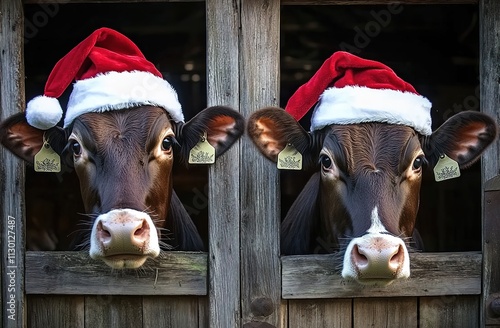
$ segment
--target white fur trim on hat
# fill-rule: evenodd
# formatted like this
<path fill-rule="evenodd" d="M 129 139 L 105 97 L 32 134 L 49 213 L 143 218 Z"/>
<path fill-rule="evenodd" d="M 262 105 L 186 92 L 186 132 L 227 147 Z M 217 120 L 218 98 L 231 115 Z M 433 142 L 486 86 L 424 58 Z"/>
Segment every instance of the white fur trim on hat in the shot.
<path fill-rule="evenodd" d="M 70 126 L 74 119 L 80 115 L 91 112 L 102 112 L 112 110 L 119 110 L 144 105 L 150 105 L 164 108 L 175 122 L 180 122 L 184 120 L 181 106 L 178 100 L 177 94 L 172 86 L 165 80 L 151 73 L 142 71 L 122 72 L 115 72 L 111 71 L 88 79 L 80 80 L 75 83 L 69 100 L 64 123 L 64 127 Z"/>
<path fill-rule="evenodd" d="M 357 86 L 347 86 L 342 88 L 330 88 L 324 91 L 313 113 L 311 121 L 311 131 L 320 129 L 330 124 L 349 124 L 371 122 L 382 122 L 410 126 L 423 135 L 428 135 L 432 134 L 430 109 L 432 105 L 428 99 L 420 95 L 413 93 L 387 89 L 375 89 Z"/>
<path fill-rule="evenodd" d="M 32 126 L 39 129 L 43 130 L 47 130 L 57 125 L 57 123 L 61 120 L 63 112 L 58 99 L 42 95 L 34 98 L 28 102 L 25 114 L 27 122 Z"/>

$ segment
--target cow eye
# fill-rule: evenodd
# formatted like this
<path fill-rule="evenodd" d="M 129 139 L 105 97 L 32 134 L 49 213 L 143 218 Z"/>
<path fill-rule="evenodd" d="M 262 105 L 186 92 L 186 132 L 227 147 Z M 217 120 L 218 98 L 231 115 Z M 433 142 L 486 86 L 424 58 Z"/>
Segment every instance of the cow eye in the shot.
<path fill-rule="evenodd" d="M 414 161 L 412 166 L 413 170 L 420 170 L 424 163 L 424 159 L 423 156 L 418 156 Z"/>
<path fill-rule="evenodd" d="M 332 161 L 329 157 L 325 155 L 321 155 L 320 160 L 321 165 L 325 168 L 327 169 L 331 167 L 332 165 Z"/>
<path fill-rule="evenodd" d="M 172 140 L 168 137 L 167 137 L 163 139 L 161 146 L 163 151 L 170 151 L 172 147 Z"/>
<path fill-rule="evenodd" d="M 80 156 L 82 151 L 81 146 L 77 141 L 73 141 L 71 144 L 71 149 L 73 153 L 74 156 Z"/>

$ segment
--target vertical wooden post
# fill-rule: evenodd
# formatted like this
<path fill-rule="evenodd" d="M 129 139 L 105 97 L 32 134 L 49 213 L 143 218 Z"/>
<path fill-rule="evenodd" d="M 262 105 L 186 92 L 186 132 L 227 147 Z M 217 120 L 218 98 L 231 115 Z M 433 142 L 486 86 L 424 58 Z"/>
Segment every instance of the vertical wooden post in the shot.
<path fill-rule="evenodd" d="M 485 181 L 484 187 L 485 191 L 483 199 L 483 287 L 481 326 L 492 324 L 496 325 L 500 324 L 500 246 L 500 217 L 498 213 L 499 206 L 493 206 L 500 201 L 500 142 L 498 141 L 483 154 L 482 164 L 482 181 Z M 491 115 L 499 122 L 500 104 L 500 67 L 499 63 L 500 55 L 500 2 L 496 0 L 481 0 L 479 4 L 480 14 L 480 55 L 481 111 Z M 493 310 L 496 299 L 497 313 Z"/>
<path fill-rule="evenodd" d="M 240 185 L 240 150 L 238 145 L 234 145 L 227 153 L 217 159 L 216 163 L 210 167 L 209 174 L 209 301 L 209 327 L 213 328 L 224 327 L 240 328 L 240 215 L 241 211 L 239 195 Z M 240 22 L 238 1 L 228 0 L 206 0 L 207 32 L 207 97 L 208 105 L 226 105 L 235 109 L 239 109 L 239 87 L 240 79 L 238 62 L 239 54 L 239 30 Z"/>
<path fill-rule="evenodd" d="M 24 205 L 24 163 L 2 148 L 0 152 L 0 209 L 2 213 L 0 228 L 2 249 L 2 318 L 2 327 L 26 327 L 26 320 L 24 294 Z M 0 119 L 4 119 L 13 114 L 20 112 L 24 107 L 24 77 L 23 54 L 23 40 L 24 24 L 23 9 L 21 0 L 10 0 L 8 1 L 0 1 Z"/>
<path fill-rule="evenodd" d="M 240 174 L 241 190 L 241 289 L 242 327 L 281 327 L 281 274 L 279 256 L 279 220 L 280 214 L 279 203 L 279 175 L 275 165 L 261 156 L 246 135 L 241 142 L 241 169 Z M 280 73 L 279 61 L 280 39 L 280 0 L 241 0 L 240 78 L 240 108 L 245 118 L 260 107 L 278 105 Z"/>

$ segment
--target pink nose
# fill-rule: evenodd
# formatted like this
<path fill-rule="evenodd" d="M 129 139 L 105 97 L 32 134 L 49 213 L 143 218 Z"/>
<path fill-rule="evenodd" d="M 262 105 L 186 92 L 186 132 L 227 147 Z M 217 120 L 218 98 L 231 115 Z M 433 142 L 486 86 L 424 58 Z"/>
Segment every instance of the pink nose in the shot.
<path fill-rule="evenodd" d="M 362 242 L 353 246 L 351 254 L 352 262 L 356 272 L 358 272 L 358 277 L 362 279 L 395 279 L 398 274 L 401 270 L 404 263 L 405 257 L 404 245 L 402 241 L 397 243 L 392 242 L 388 243 L 387 241 L 377 237 L 373 239 L 370 243 Z"/>
<path fill-rule="evenodd" d="M 148 223 L 145 219 L 131 218 L 107 218 L 99 221 L 96 227 L 97 231 L 97 241 L 102 244 L 102 248 L 105 250 L 106 256 L 117 254 L 129 253 L 130 254 L 141 254 L 144 252 L 144 248 L 150 237 L 150 228 Z"/>

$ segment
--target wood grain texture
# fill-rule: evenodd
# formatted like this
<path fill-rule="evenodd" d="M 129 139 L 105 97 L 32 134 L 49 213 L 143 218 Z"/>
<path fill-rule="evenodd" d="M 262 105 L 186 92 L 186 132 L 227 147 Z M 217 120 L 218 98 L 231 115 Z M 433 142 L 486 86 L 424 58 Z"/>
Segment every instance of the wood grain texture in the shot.
<path fill-rule="evenodd" d="M 246 135 L 241 141 L 241 190 L 241 303 L 243 327 L 259 326 L 280 327 L 282 323 L 280 286 L 279 243 L 279 196 L 278 171 L 275 164 L 265 159 L 255 148 Z M 279 91 L 280 0 L 241 0 L 240 70 L 240 105 L 241 111 L 246 118 L 260 107 L 278 105 Z"/>
<path fill-rule="evenodd" d="M 30 295 L 28 299 L 28 308 L 30 315 L 28 319 L 28 327 L 33 328 L 62 327 L 81 328 L 86 327 L 90 328 L 103 327 L 133 327 L 198 328 L 207 328 L 207 322 L 200 318 L 206 310 L 200 311 L 200 306 L 207 307 L 206 297 L 186 296 L 130 296 L 102 295 L 98 296 L 38 295 Z"/>
<path fill-rule="evenodd" d="M 202 2 L 205 0 L 21 0 L 25 4 L 40 4 L 49 3 L 68 4 L 72 4 L 83 3 L 87 4 L 92 3 L 138 3 L 161 2 L 168 3 L 185 2 Z"/>
<path fill-rule="evenodd" d="M 142 296 L 122 296 L 105 295 L 101 296 L 85 296 L 85 328 L 128 327 L 142 327 L 143 318 L 142 305 Z"/>
<path fill-rule="evenodd" d="M 212 165 L 209 170 L 209 299 L 209 327 L 240 327 L 240 211 L 240 147 L 238 142 Z M 239 31 L 240 20 L 239 13 L 239 2 L 230 0 L 206 0 L 207 46 L 207 100 L 209 106 L 218 105 L 224 105 L 239 110 Z"/>
<path fill-rule="evenodd" d="M 147 267 L 138 271 L 132 270 L 114 271 L 104 264 L 98 261 L 91 260 L 86 252 L 26 252 L 26 294 L 44 294 L 115 295 L 207 295 L 207 255 L 203 253 L 179 252 L 164 253 L 163 259 L 150 263 L 146 262 Z"/>
<path fill-rule="evenodd" d="M 485 324 L 490 325 L 500 325 L 500 314 L 491 308 L 493 301 L 500 305 L 500 175 L 499 175 L 487 181 L 484 185 L 483 208 L 483 242 L 483 286 L 482 313 Z"/>
<path fill-rule="evenodd" d="M 499 63 L 500 51 L 500 35 L 498 32 L 500 29 L 500 2 L 496 0 L 482 0 L 479 5 L 480 15 L 480 51 L 479 55 L 480 65 L 480 111 L 490 115 L 500 121 L 500 67 Z M 488 180 L 500 174 L 500 140 L 497 140 L 492 146 L 487 149 L 482 158 L 482 168 L 483 182 Z"/>
<path fill-rule="evenodd" d="M 352 305 L 353 301 L 350 299 L 337 299 L 333 300 L 292 300 L 288 301 L 289 306 L 288 311 L 289 314 L 288 319 L 289 321 L 288 328 L 301 328 L 305 327 L 312 328 L 322 328 L 326 327 L 347 328 L 353 327 L 352 322 Z"/>
<path fill-rule="evenodd" d="M 436 327 L 445 328 L 463 327 L 472 328 L 479 327 L 479 302 L 480 296 L 442 296 L 440 297 L 422 297 L 419 302 L 420 306 L 420 328 L 434 328 Z"/>
<path fill-rule="evenodd" d="M 150 296 L 145 296 L 143 299 L 142 309 L 143 313 L 143 328 L 155 328 L 159 327 L 170 328 L 176 328 L 180 327 L 185 328 L 201 328 L 205 326 L 199 326 L 199 308 L 198 297 L 184 297 L 180 296 L 172 297 Z"/>
<path fill-rule="evenodd" d="M 15 157 L 4 148 L 0 146 L 0 210 L 2 214 L 0 226 L 1 236 L 1 260 L 2 288 L 1 297 L 2 310 L 0 316 L 2 327 L 25 327 L 26 323 L 24 288 L 24 224 L 25 220 L 24 197 L 24 163 Z M 23 41 L 24 21 L 22 4 L 21 0 L 0 1 L 0 121 L 23 110 L 25 106 L 23 52 Z"/>
<path fill-rule="evenodd" d="M 500 300 L 500 222 L 497 204 L 500 200 L 497 184 L 500 172 L 500 140 L 497 140 L 482 156 L 482 180 L 486 189 L 483 196 L 483 259 L 483 297 L 481 303 L 481 326 L 490 325 L 500 326 L 500 315 L 495 315 L 490 309 L 490 302 L 496 298 Z M 480 101 L 481 111 L 490 115 L 500 122 L 500 67 L 499 63 L 500 53 L 500 2 L 496 0 L 483 0 L 479 2 L 480 24 Z"/>
<path fill-rule="evenodd" d="M 282 0 L 281 4 L 286 5 L 371 5 L 392 4 L 396 2 L 393 0 Z M 130 3 L 153 2 L 201 2 L 204 0 L 64 0 L 64 3 Z M 477 4 L 479 0 L 401 0 L 396 3 L 405 4 Z M 23 3 L 28 4 L 59 3 L 62 1 L 52 0 L 23 0 Z"/>
<path fill-rule="evenodd" d="M 286 299 L 311 298 L 371 297 L 375 295 L 386 297 L 391 296 L 395 297 L 400 296 L 464 295 L 471 294 L 475 295 L 481 293 L 481 271 L 482 255 L 477 252 L 467 252 L 463 253 L 418 253 L 410 254 L 411 276 L 408 280 L 395 282 L 387 287 L 365 287 L 354 283 L 343 281 L 337 269 L 340 263 L 331 255 L 282 256 L 282 268 L 283 274 L 282 285 L 282 297 Z"/>
<path fill-rule="evenodd" d="M 209 300 L 208 296 L 204 297 L 198 297 L 198 307 L 199 311 L 198 320 L 198 327 L 201 328 L 208 328 L 209 326 L 209 315 L 210 311 L 209 306 Z"/>
<path fill-rule="evenodd" d="M 370 298 L 354 299 L 353 304 L 354 323 L 353 327 L 403 327 L 407 328 L 418 327 L 418 305 L 416 297 L 411 298 L 407 297 L 403 298 L 383 298 L 376 297 Z"/>
<path fill-rule="evenodd" d="M 29 315 L 28 320 L 28 327 L 33 328 L 61 327 L 84 328 L 84 296 L 71 296 L 53 295 L 49 296 L 43 295 L 32 295 L 27 298 L 27 306 Z"/>
<path fill-rule="evenodd" d="M 479 0 L 403 0 L 399 1 L 387 0 L 282 0 L 282 5 L 387 5 L 396 3 L 405 5 L 428 4 L 449 4 L 447 5 L 456 4 L 477 4 Z"/>

